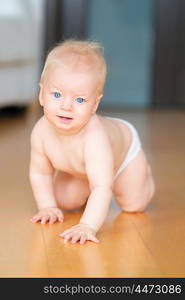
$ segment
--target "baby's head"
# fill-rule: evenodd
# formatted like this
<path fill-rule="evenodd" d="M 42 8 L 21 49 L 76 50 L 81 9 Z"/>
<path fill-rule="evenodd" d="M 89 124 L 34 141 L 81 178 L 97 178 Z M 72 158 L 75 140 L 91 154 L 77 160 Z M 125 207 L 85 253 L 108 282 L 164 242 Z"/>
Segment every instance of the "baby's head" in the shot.
<path fill-rule="evenodd" d="M 67 40 L 57 46 L 48 54 L 41 77 L 40 84 L 40 88 L 41 88 L 39 97 L 40 103 L 44 108 L 44 112 L 47 118 L 51 122 L 53 122 L 52 114 L 57 114 L 60 118 L 61 123 L 68 124 L 68 126 L 73 123 L 77 125 L 79 119 L 83 120 L 84 125 L 96 111 L 99 103 L 103 95 L 103 91 L 106 78 L 107 69 L 106 68 L 106 63 L 102 53 L 102 46 L 98 43 L 89 41 Z M 71 119 L 76 122 L 69 122 L 71 117 Z M 62 118 L 63 115 L 66 119 Z M 69 120 L 67 121 L 68 116 Z"/>
<path fill-rule="evenodd" d="M 66 40 L 51 50 L 47 57 L 41 77 L 41 83 L 44 82 L 44 79 L 47 74 L 47 72 L 51 66 L 56 67 L 60 67 L 62 72 L 84 72 L 91 73 L 96 79 L 97 83 L 97 87 L 102 94 L 106 78 L 107 69 L 105 60 L 103 56 L 103 49 L 101 45 L 97 42 L 88 41 L 72 40 Z"/>

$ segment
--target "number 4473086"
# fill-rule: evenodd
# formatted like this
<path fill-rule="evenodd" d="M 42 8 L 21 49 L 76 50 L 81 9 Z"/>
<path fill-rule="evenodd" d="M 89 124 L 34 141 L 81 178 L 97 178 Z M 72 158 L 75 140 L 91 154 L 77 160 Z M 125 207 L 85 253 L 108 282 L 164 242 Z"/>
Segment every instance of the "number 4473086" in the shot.
<path fill-rule="evenodd" d="M 180 294 L 181 292 L 181 285 L 162 285 L 156 284 L 158 285 L 148 284 L 150 285 L 145 285 L 143 286 L 139 285 L 138 284 L 134 290 L 135 293 L 143 293 L 150 294 L 152 293 L 161 294 L 159 293 L 164 294 L 170 293 L 168 294 Z"/>

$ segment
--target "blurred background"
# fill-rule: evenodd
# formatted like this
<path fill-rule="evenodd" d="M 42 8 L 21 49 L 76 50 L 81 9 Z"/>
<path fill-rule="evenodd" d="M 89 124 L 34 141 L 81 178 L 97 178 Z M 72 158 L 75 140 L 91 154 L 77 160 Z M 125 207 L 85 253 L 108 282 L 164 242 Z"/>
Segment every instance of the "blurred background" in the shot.
<path fill-rule="evenodd" d="M 144 109 L 158 107 L 185 107 L 185 1 L 180 0 L 49 0 L 1 0 L 0 15 L 0 110 L 12 108 L 25 108 L 38 99 L 38 81 L 46 54 L 58 42 L 68 38 L 94 39 L 102 43 L 105 49 L 105 56 L 108 66 L 108 75 L 104 99 L 101 104 L 102 109 Z"/>

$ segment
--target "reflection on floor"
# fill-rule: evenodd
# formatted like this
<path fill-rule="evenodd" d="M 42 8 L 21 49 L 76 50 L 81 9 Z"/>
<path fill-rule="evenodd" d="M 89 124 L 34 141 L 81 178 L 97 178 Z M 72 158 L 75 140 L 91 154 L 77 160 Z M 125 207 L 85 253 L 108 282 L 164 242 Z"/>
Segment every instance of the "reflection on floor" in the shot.
<path fill-rule="evenodd" d="M 137 127 L 145 150 L 152 167 L 157 189 L 156 195 L 145 213 L 131 214 L 121 212 L 119 208 L 113 200 L 106 222 L 98 234 L 101 244 L 96 244 L 89 242 L 85 245 L 65 243 L 57 235 L 66 228 L 78 222 L 82 212 L 66 213 L 64 224 L 44 225 L 38 224 L 34 225 L 28 220 L 35 213 L 36 207 L 28 180 L 29 153 L 30 149 L 29 142 L 30 133 L 33 125 L 41 114 L 37 106 L 33 105 L 24 113 L 13 116 L 0 117 L 0 194 L 1 198 L 0 227 L 1 242 L 0 247 L 0 277 L 185 277 L 185 242 L 184 235 L 185 221 L 184 180 L 185 170 L 184 157 L 185 141 L 184 137 L 185 119 L 183 111 L 127 111 L 122 113 L 101 112 L 104 114 L 123 118 L 131 122 Z"/>

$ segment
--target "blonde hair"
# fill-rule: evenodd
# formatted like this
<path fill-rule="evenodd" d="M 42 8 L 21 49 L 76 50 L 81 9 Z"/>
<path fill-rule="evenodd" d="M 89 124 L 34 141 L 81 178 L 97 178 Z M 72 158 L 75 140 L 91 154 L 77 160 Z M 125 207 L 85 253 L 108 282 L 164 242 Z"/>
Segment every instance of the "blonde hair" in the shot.
<path fill-rule="evenodd" d="M 47 56 L 43 70 L 41 76 L 41 82 L 42 82 L 46 71 L 48 67 L 53 64 L 59 65 L 61 64 L 66 66 L 66 62 L 63 61 L 63 58 L 68 58 L 67 62 L 67 66 L 77 70 L 81 68 L 82 64 L 87 71 L 91 70 L 96 71 L 96 75 L 98 79 L 99 83 L 101 83 L 101 88 L 103 89 L 105 83 L 107 72 L 107 68 L 105 60 L 103 54 L 103 49 L 102 45 L 98 42 L 92 41 L 85 41 L 79 40 L 69 39 L 59 44 L 51 50 Z"/>

